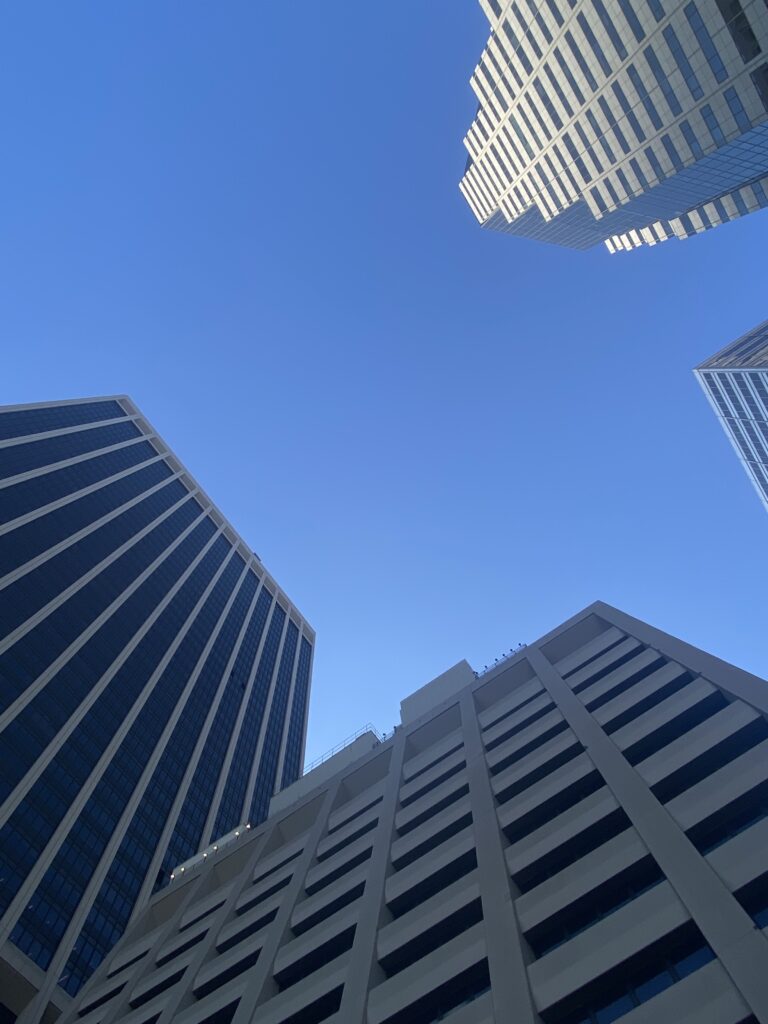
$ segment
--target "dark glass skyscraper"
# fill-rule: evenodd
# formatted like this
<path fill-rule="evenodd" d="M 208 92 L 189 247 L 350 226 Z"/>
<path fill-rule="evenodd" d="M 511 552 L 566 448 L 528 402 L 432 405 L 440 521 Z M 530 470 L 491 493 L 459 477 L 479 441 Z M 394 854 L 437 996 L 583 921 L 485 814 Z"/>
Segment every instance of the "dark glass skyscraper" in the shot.
<path fill-rule="evenodd" d="M 314 632 L 128 398 L 121 397 L 1 409 L 0 414 L 0 919 L 0 1001 L 16 1014 L 27 999 L 26 1020 L 41 1019 L 50 1000 L 61 1003 L 56 986 L 75 994 L 123 932 L 137 903 L 164 884 L 174 866 L 242 823 L 262 820 L 275 790 L 296 780 L 302 768 Z"/>

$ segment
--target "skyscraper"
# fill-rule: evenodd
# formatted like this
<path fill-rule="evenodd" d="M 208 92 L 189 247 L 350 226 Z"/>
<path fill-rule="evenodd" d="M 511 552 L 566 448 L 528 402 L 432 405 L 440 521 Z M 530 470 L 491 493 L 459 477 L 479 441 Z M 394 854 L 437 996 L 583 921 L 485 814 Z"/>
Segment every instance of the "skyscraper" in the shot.
<path fill-rule="evenodd" d="M 303 759 L 314 633 L 261 564 L 128 398 L 117 397 L 0 409 L 0 893 L 0 1003 L 33 996 L 38 1018 L 50 998 L 61 1004 L 55 983 L 73 995 L 122 933 L 137 902 L 168 881 L 171 866 L 243 822 L 263 820 L 274 790 L 298 778 Z"/>
<path fill-rule="evenodd" d="M 527 0 L 479 0 L 491 24 L 491 35 L 470 81 L 480 106 L 464 141 L 469 157 L 460 188 L 481 225 L 498 230 L 584 250 L 603 240 L 612 252 L 692 235 L 768 205 L 768 7 L 761 0 Z"/>
<path fill-rule="evenodd" d="M 767 320 L 701 364 L 693 371 L 767 510 L 768 508 L 768 322 Z"/>
<path fill-rule="evenodd" d="M 764 1024 L 768 1019 L 768 693 L 766 683 L 602 603 L 597 603 L 478 677 L 464 661 L 401 703 L 401 725 L 384 741 L 370 733 L 274 798 L 268 822 L 225 848 L 187 863 L 135 924 L 61 1024 L 322 1024 L 609 1024 Z"/>

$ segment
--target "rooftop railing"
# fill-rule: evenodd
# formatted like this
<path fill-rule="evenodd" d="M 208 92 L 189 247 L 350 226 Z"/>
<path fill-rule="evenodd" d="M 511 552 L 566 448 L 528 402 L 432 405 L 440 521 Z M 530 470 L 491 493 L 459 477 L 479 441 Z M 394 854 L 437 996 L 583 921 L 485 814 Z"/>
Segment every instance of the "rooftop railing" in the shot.
<path fill-rule="evenodd" d="M 516 656 L 522 650 L 528 646 L 524 643 L 519 643 L 517 646 L 502 654 L 502 656 L 494 660 L 493 664 L 485 665 L 482 670 L 475 671 L 475 677 L 479 678 L 488 672 L 493 670 L 502 664 Z"/>

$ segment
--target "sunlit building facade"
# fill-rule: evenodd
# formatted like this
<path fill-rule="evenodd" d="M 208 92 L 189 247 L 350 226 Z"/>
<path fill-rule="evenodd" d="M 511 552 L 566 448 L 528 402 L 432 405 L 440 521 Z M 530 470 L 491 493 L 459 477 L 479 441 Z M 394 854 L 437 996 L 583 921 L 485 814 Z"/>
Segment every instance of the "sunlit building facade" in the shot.
<path fill-rule="evenodd" d="M 761 324 L 707 360 L 693 371 L 697 378 L 764 506 L 768 511 L 768 320 Z"/>
<path fill-rule="evenodd" d="M 0 985 L 0 1008 L 42 1021 L 79 988 L 121 935 L 138 903 L 169 882 L 171 867 L 241 823 L 263 821 L 274 791 L 298 778 L 302 769 L 314 634 L 299 612 L 130 400 L 120 397 L 0 409 Z"/>
<path fill-rule="evenodd" d="M 761 0 L 480 0 L 492 32 L 470 82 L 480 105 L 464 141 L 469 156 L 460 188 L 480 224 L 492 229 L 581 249 L 604 242 L 612 253 L 673 238 L 685 238 L 768 205 L 768 6 Z"/>
<path fill-rule="evenodd" d="M 180 866 L 170 887 L 154 898 L 60 1024 L 593 1024 L 754 1024 L 768 1020 L 768 685 L 759 679 L 599 602 L 479 676 L 464 661 L 402 702 L 400 725 L 385 739 L 370 732 L 274 798 L 267 823 Z"/>

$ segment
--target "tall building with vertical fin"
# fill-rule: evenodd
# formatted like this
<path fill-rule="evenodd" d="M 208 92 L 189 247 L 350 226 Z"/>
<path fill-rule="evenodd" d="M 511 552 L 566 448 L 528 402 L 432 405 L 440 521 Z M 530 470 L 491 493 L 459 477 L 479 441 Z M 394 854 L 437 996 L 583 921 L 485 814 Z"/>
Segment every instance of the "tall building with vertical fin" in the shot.
<path fill-rule="evenodd" d="M 693 371 L 697 378 L 764 506 L 768 511 L 768 321 L 765 321 L 702 363 Z"/>
<path fill-rule="evenodd" d="M 612 253 L 693 235 L 768 205 L 768 6 L 761 0 L 479 0 L 492 32 L 470 81 L 478 101 L 477 114 L 464 140 L 469 155 L 460 188 L 476 217 L 484 227 L 580 249 L 604 242 Z"/>
<path fill-rule="evenodd" d="M 136 906 L 167 882 L 173 866 L 239 826 L 264 819 L 273 793 L 299 777 L 302 767 L 315 632 L 128 397 L 117 397 L 0 408 L 0 1005 L 14 985 L 29 994 L 28 1019 L 49 1019 L 80 987 L 122 934 Z"/>

